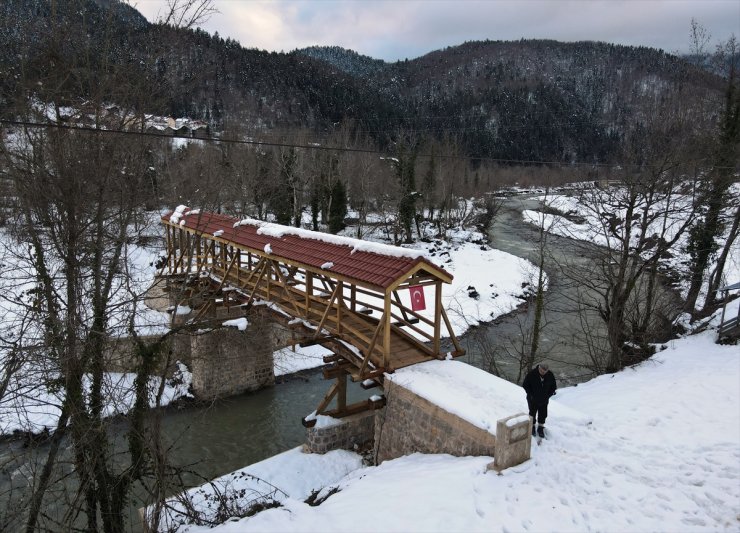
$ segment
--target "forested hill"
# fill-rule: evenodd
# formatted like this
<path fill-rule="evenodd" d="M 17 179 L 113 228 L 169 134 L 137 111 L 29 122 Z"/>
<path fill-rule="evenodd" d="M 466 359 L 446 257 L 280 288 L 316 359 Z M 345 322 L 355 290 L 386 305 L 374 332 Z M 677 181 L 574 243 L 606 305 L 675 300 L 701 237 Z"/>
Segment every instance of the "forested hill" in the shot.
<path fill-rule="evenodd" d="M 151 24 L 131 8 L 115 1 L 71 0 L 57 3 L 53 12 L 49 0 L 4 0 L 0 5 L 0 62 L 4 108 L 25 90 L 35 92 L 39 81 L 46 82 L 59 61 L 67 62 L 71 74 L 84 69 L 120 69 L 128 82 L 118 87 L 137 87 L 136 92 L 111 89 L 110 100 L 132 106 L 143 112 L 206 119 L 214 129 L 243 130 L 247 132 L 302 129 L 322 133 L 349 119 L 383 147 L 400 131 L 457 142 L 470 156 L 553 161 L 605 161 L 618 154 L 630 129 L 649 120 L 649 115 L 667 101 L 678 99 L 684 109 L 706 119 L 705 105 L 715 106 L 722 96 L 722 80 L 676 57 L 657 50 L 589 42 L 563 43 L 551 41 L 473 42 L 433 52 L 413 60 L 388 63 L 336 47 L 313 47 L 288 53 L 274 53 L 242 47 L 238 42 L 201 32 Z M 90 97 L 94 87 L 71 76 L 56 81 L 54 98 L 59 101 Z M 54 42 L 60 31 L 66 38 Z"/>

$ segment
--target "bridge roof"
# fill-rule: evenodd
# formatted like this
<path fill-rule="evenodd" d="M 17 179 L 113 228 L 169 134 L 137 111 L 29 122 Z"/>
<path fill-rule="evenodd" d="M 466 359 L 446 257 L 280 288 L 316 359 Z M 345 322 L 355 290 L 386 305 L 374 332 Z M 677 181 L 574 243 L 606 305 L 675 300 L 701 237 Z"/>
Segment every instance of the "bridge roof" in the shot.
<path fill-rule="evenodd" d="M 423 257 L 423 252 L 383 244 L 269 223 L 251 219 L 240 219 L 220 214 L 195 210 L 190 211 L 183 205 L 176 210 L 162 216 L 162 222 L 245 248 L 261 256 L 271 256 L 307 266 L 334 276 L 346 278 L 384 289 L 388 288 L 412 274 L 422 271 L 446 283 L 451 283 L 452 275 Z"/>

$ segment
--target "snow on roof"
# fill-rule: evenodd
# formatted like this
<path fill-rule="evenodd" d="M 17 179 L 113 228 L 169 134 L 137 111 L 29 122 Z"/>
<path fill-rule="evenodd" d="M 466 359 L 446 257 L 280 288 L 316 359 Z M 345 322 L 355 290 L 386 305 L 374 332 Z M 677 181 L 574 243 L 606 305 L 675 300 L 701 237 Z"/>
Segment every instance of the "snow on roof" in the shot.
<path fill-rule="evenodd" d="M 490 433 L 495 435 L 498 420 L 527 411 L 526 395 L 521 387 L 461 361 L 438 361 L 434 360 L 399 369 L 393 374 L 386 374 L 386 378 L 451 413 Z M 562 417 L 568 417 L 586 424 L 590 421 L 588 417 L 574 410 L 550 401 L 550 412 Z"/>
<path fill-rule="evenodd" d="M 258 227 L 256 234 L 280 238 L 288 234 L 308 239 L 313 239 L 332 244 L 352 247 L 352 253 L 363 251 L 394 257 L 406 257 L 415 259 L 424 255 L 424 251 L 397 247 L 381 243 L 372 242 L 310 230 L 266 222 L 250 218 L 246 218 L 235 223 L 234 227 L 249 225 Z"/>
<path fill-rule="evenodd" d="M 380 288 L 387 288 L 404 277 L 419 263 L 424 263 L 423 270 L 445 282 L 450 282 L 453 276 L 424 257 L 424 250 L 414 250 L 297 228 L 264 222 L 249 218 L 240 220 L 217 213 L 190 211 L 184 206 L 178 206 L 175 211 L 164 215 L 161 219 L 175 225 L 187 218 L 187 229 L 209 235 L 222 231 L 219 237 L 239 246 L 254 250 L 258 253 L 269 254 L 318 269 L 330 269 L 333 275 L 342 276 Z"/>

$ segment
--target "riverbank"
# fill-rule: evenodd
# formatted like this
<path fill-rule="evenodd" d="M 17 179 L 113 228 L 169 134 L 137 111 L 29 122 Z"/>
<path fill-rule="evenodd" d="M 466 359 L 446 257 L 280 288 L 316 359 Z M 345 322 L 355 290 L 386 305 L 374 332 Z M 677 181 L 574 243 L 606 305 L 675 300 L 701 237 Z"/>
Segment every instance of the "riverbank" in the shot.
<path fill-rule="evenodd" d="M 548 439 L 539 446 L 533 442 L 531 460 L 501 473 L 485 472 L 491 457 L 458 457 L 416 454 L 389 461 L 377 467 L 361 466 L 360 457 L 347 451 L 315 457 L 292 450 L 220 479 L 234 488 L 249 486 L 251 474 L 274 486 L 269 495 L 276 507 L 213 528 L 191 525 L 180 528 L 190 533 L 268 531 L 340 531 L 357 530 L 357 509 L 376 509 L 371 529 L 387 531 L 449 531 L 538 530 L 560 531 L 583 530 L 614 531 L 731 531 L 736 529 L 740 504 L 740 401 L 740 363 L 736 347 L 716 345 L 714 329 L 675 340 L 644 363 L 615 374 L 604 375 L 581 385 L 558 390 L 557 402 L 593 420 L 587 427 L 553 411 L 548 421 Z M 330 475 L 353 465 L 357 466 L 339 479 Z M 318 493 L 318 506 L 305 502 L 310 493 Z M 259 501 L 258 492 L 250 492 L 250 499 Z M 712 318 L 712 328 L 717 326 L 718 315 Z M 729 311 L 737 313 L 738 300 Z M 312 464 L 321 459 L 321 470 Z"/>
<path fill-rule="evenodd" d="M 603 214 L 598 209 L 600 200 L 591 198 L 587 203 L 577 195 L 564 194 L 559 191 L 545 196 L 541 194 L 532 197 L 543 204 L 539 210 L 523 210 L 523 219 L 535 227 L 543 227 L 548 233 L 584 242 L 595 243 L 603 247 L 619 248 L 618 236 L 610 231 Z M 655 236 L 664 235 L 667 240 L 671 238 L 685 220 L 693 198 L 676 194 L 667 207 L 664 203 L 656 203 L 650 215 L 652 221 L 645 234 Z M 691 256 L 688 250 L 688 232 L 684 232 L 671 248 L 669 253 L 659 258 L 659 266 L 673 282 L 673 286 L 680 294 L 681 298 L 685 299 L 689 288 Z M 731 249 L 724 270 L 724 277 L 730 284 L 740 279 L 740 239 L 736 239 Z M 722 215 L 726 220 L 731 220 L 737 207 L 729 204 Z M 717 254 L 712 254 L 706 268 L 706 272 L 712 272 L 716 266 Z M 726 224 L 719 243 L 726 242 L 731 231 L 731 224 Z M 707 280 L 705 279 L 698 301 L 702 302 L 707 296 Z M 728 193 L 736 197 L 740 196 L 740 184 L 734 184 Z M 624 210 L 610 213 L 614 220 L 621 220 L 625 218 Z M 634 231 L 631 241 L 636 242 L 640 237 L 641 231 Z M 660 216 L 659 209 L 665 209 L 670 212 L 667 217 Z M 596 190 L 590 193 L 593 197 L 601 191 Z"/>

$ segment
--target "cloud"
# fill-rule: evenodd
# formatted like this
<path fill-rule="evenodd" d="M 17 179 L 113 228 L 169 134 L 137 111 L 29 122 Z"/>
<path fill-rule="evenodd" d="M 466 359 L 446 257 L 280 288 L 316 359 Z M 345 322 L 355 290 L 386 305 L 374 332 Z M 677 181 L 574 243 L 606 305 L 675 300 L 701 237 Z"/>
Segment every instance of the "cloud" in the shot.
<path fill-rule="evenodd" d="M 204 27 L 207 31 L 236 39 L 245 47 L 282 51 L 314 45 L 339 45 L 380 59 L 393 60 L 416 57 L 434 50 L 472 40 L 553 39 L 563 41 L 596 40 L 628 45 L 657 47 L 670 51 L 687 51 L 689 47 L 689 24 L 693 16 L 709 30 L 716 42 L 740 33 L 740 3 L 736 0 L 458 0 L 454 1 L 386 0 L 286 0 L 264 1 L 217 0 L 215 4 L 220 13 L 212 17 Z M 141 0 L 137 6 L 151 21 L 163 4 L 163 0 Z"/>

